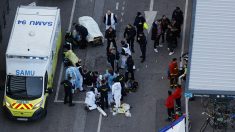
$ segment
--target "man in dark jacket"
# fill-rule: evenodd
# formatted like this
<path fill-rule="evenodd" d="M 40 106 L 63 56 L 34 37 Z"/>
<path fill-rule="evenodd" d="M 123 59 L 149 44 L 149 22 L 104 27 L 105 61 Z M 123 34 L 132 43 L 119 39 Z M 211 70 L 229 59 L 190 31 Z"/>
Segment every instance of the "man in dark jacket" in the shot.
<path fill-rule="evenodd" d="M 143 63 L 145 61 L 146 57 L 146 49 L 147 41 L 145 36 L 143 32 L 139 34 L 137 40 L 138 44 L 139 42 L 141 52 L 142 54 L 140 57 L 142 58 L 141 63 Z"/>
<path fill-rule="evenodd" d="M 143 32 L 144 30 L 143 26 L 146 21 L 146 20 L 139 11 L 138 13 L 137 11 L 137 16 L 135 17 L 134 26 L 136 27 L 137 31 L 137 36 L 138 38 L 139 34 Z"/>
<path fill-rule="evenodd" d="M 126 40 L 128 44 L 130 44 L 131 51 L 134 53 L 134 39 L 136 35 L 136 31 L 134 27 L 130 24 L 128 24 L 125 29 L 124 33 L 124 37 Z"/>
<path fill-rule="evenodd" d="M 162 43 L 166 42 L 165 41 L 165 35 L 168 28 L 168 26 L 170 23 L 169 17 L 168 19 L 164 14 L 161 19 L 162 31 Z"/>
<path fill-rule="evenodd" d="M 153 21 L 152 27 L 152 31 L 151 40 L 155 41 L 154 42 L 154 51 L 157 53 L 158 52 L 157 47 L 161 47 L 164 45 L 160 44 L 159 46 L 159 41 L 162 34 L 162 32 L 161 21 L 159 20 L 154 22 Z"/>
<path fill-rule="evenodd" d="M 106 47 L 107 54 L 109 52 L 110 44 L 112 43 L 115 48 L 117 49 L 116 42 L 115 38 L 116 40 L 116 31 L 111 27 L 110 27 L 106 30 L 105 35 L 106 40 L 107 38 L 107 49 Z"/>
<path fill-rule="evenodd" d="M 82 49 L 86 48 L 88 42 L 87 42 L 86 38 L 88 34 L 88 31 L 84 26 L 77 24 L 76 23 L 75 28 L 77 32 L 80 36 L 81 38 L 80 45 L 80 49 Z"/>
<path fill-rule="evenodd" d="M 109 63 L 111 64 L 113 71 L 119 71 L 118 63 L 117 63 L 119 59 L 119 54 L 117 50 L 115 49 L 117 48 L 113 48 L 109 50 L 107 58 Z"/>
<path fill-rule="evenodd" d="M 74 87 L 70 81 L 70 80 L 73 78 L 69 76 L 68 79 L 69 80 L 65 80 L 60 83 L 64 85 L 64 90 L 65 94 L 64 99 L 64 104 L 66 104 L 68 102 L 67 99 L 69 96 L 69 106 L 73 106 L 76 105 L 72 103 L 72 98 L 73 94 L 72 96 L 73 92 L 72 94 L 72 89 L 74 89 Z"/>
<path fill-rule="evenodd" d="M 169 54 L 170 55 L 174 54 L 174 50 L 177 46 L 177 32 L 178 30 L 176 24 L 175 26 L 176 22 L 173 18 L 172 23 L 171 25 L 168 25 L 167 37 L 165 38 L 167 38 L 168 46 L 168 50 L 170 51 Z"/>
<path fill-rule="evenodd" d="M 180 37 L 181 30 L 181 26 L 183 23 L 183 13 L 179 7 L 175 7 L 177 8 L 173 11 L 172 16 L 172 21 L 173 19 L 176 20 L 176 25 L 178 25 L 177 37 Z"/>
<path fill-rule="evenodd" d="M 101 108 L 104 109 L 104 107 L 108 108 L 108 91 L 110 91 L 109 87 L 108 86 L 105 81 L 106 80 L 102 80 L 101 82 L 101 86 L 98 88 L 98 92 L 99 91 L 101 95 L 100 100 Z"/>
<path fill-rule="evenodd" d="M 133 57 L 129 55 L 126 62 L 126 68 L 127 66 L 125 76 L 125 81 L 126 83 L 129 79 L 128 75 L 129 77 L 129 73 L 131 73 L 131 79 L 134 80 L 135 80 L 134 75 L 134 69 L 133 71 L 134 62 L 132 58 Z"/>
<path fill-rule="evenodd" d="M 173 119 L 174 111 L 174 98 L 171 91 L 168 91 L 168 96 L 165 103 L 166 109 L 167 107 L 168 119 L 166 120 L 171 121 Z"/>
<path fill-rule="evenodd" d="M 103 19 L 103 22 L 106 26 L 106 30 L 110 27 L 112 27 L 115 31 L 115 26 L 117 23 L 117 19 L 116 15 L 109 10 L 108 10 Z"/>

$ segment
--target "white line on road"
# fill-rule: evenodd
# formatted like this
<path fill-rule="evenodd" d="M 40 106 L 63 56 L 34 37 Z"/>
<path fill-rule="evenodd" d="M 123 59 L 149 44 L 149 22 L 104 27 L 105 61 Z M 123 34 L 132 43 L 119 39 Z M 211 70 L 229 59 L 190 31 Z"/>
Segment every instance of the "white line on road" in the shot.
<path fill-rule="evenodd" d="M 126 8 L 123 6 L 122 9 L 123 10 Z"/>
<path fill-rule="evenodd" d="M 76 1 L 77 0 L 74 0 L 73 3 L 71 14 L 70 19 L 68 30 L 70 32 L 71 31 L 72 23 L 75 9 Z"/>
<path fill-rule="evenodd" d="M 124 20 L 121 18 L 120 21 L 121 22 Z"/>
<path fill-rule="evenodd" d="M 116 2 L 116 10 L 118 10 L 119 6 L 119 2 Z"/>
<path fill-rule="evenodd" d="M 124 16 L 124 12 L 123 13 L 122 11 L 121 16 Z"/>
<path fill-rule="evenodd" d="M 63 63 L 62 61 L 59 75 L 59 79 L 57 83 L 57 89 L 54 102 L 58 101 L 58 97 L 60 85 L 61 80 L 62 76 L 63 69 L 64 65 L 63 67 Z M 69 25 L 68 29 L 69 33 L 71 30 L 72 24 L 74 13 L 76 2 L 76 0 L 73 1 L 72 11 L 71 12 Z"/>
<path fill-rule="evenodd" d="M 123 5 L 125 5 L 125 1 L 123 1 Z"/>
<path fill-rule="evenodd" d="M 154 0 L 151 0 L 150 3 L 150 11 L 153 11 Z"/>
<path fill-rule="evenodd" d="M 59 75 L 59 81 L 58 79 L 57 86 L 56 93 L 54 102 L 56 102 L 58 98 L 60 85 L 62 76 L 63 69 L 64 65 L 63 67 L 63 63 L 62 61 Z"/>
<path fill-rule="evenodd" d="M 97 132 L 100 132 L 102 119 L 102 114 L 100 114 L 99 119 L 98 125 Z"/>

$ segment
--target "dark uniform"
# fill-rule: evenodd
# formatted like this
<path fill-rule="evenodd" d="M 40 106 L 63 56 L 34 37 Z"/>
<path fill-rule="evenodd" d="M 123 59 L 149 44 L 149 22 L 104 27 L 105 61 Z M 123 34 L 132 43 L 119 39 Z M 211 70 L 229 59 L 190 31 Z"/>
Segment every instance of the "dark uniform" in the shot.
<path fill-rule="evenodd" d="M 114 47 L 117 49 L 115 38 L 116 38 L 116 31 L 112 28 L 110 26 L 110 28 L 106 30 L 105 35 L 106 40 L 107 38 L 107 46 L 106 50 L 107 52 L 106 53 L 110 52 L 109 51 L 110 45 L 112 41 Z"/>
<path fill-rule="evenodd" d="M 134 27 L 133 26 L 129 24 L 125 29 L 124 34 L 124 38 L 126 38 L 127 43 L 130 44 L 130 48 L 133 53 L 134 51 L 134 39 L 136 35 L 136 31 Z"/>
<path fill-rule="evenodd" d="M 177 35 L 177 37 L 180 37 L 181 30 L 181 26 L 183 23 L 183 13 L 179 7 L 175 7 L 177 8 L 173 11 L 172 16 L 172 21 L 173 19 L 176 20 L 176 24 L 179 25 Z"/>
<path fill-rule="evenodd" d="M 69 80 L 65 80 L 60 83 L 64 85 L 64 90 L 65 94 L 64 99 L 64 104 L 66 104 L 68 102 L 67 99 L 69 96 L 69 105 L 71 106 L 75 105 L 72 103 L 72 95 L 73 97 L 72 93 L 72 89 L 74 89 L 74 87 L 70 81 Z"/>
<path fill-rule="evenodd" d="M 142 16 L 140 12 L 138 12 L 134 22 L 134 26 L 136 27 L 137 31 L 137 38 L 138 36 L 138 35 L 144 31 L 144 30 L 143 26 L 146 21 L 146 19 Z"/>
<path fill-rule="evenodd" d="M 79 34 L 81 38 L 80 49 L 83 49 L 87 47 L 87 43 L 88 43 L 86 39 L 87 35 L 88 35 L 88 31 L 84 26 L 80 25 L 76 25 L 75 28 L 76 30 Z"/>
<path fill-rule="evenodd" d="M 164 14 L 161 20 L 162 30 L 162 43 L 166 42 L 165 41 L 165 35 L 168 28 L 169 23 L 170 25 L 170 21 Z"/>
<path fill-rule="evenodd" d="M 127 69 L 125 75 L 125 81 L 126 83 L 129 79 L 128 75 L 129 77 L 129 73 L 131 73 L 131 79 L 134 80 L 135 80 L 134 75 L 134 69 L 133 71 L 134 62 L 132 58 L 132 56 L 129 56 L 127 59 L 126 63 L 127 65 Z"/>
<path fill-rule="evenodd" d="M 104 109 L 104 105 L 107 109 L 108 107 L 108 91 L 110 90 L 108 86 L 109 85 L 102 84 L 104 85 L 101 85 L 98 89 L 98 90 L 101 94 L 100 100 L 101 108 Z"/>
<path fill-rule="evenodd" d="M 141 54 L 142 61 L 140 62 L 144 62 L 145 61 L 146 53 L 146 49 L 147 41 L 145 36 L 144 33 L 140 33 L 137 39 L 138 44 L 139 43 L 142 55 Z"/>

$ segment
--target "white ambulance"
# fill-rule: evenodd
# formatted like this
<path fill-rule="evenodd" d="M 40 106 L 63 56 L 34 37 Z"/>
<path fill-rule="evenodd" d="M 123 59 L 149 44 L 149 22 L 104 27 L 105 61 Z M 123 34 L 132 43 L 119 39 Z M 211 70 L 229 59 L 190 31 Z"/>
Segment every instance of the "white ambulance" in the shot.
<path fill-rule="evenodd" d="M 56 7 L 25 6 L 20 6 L 17 10 L 13 26 L 6 53 L 6 81 L 3 105 L 5 111 L 9 117 L 18 120 L 23 120 L 25 121 L 38 119 L 43 116 L 47 114 L 47 98 L 49 94 L 52 90 L 53 80 L 55 73 L 58 58 L 58 54 L 61 44 L 61 29 L 60 10 Z"/>

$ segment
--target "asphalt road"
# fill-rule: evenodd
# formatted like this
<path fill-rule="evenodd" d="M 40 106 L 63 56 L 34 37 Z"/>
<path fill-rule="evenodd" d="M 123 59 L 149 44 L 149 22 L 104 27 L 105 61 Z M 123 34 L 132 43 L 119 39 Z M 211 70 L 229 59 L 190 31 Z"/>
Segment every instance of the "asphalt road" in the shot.
<path fill-rule="evenodd" d="M 113 116 L 107 109 L 108 117 L 101 117 L 97 111 L 87 112 L 84 110 L 84 106 L 80 101 L 84 100 L 84 93 L 74 95 L 74 99 L 76 106 L 71 108 L 60 102 L 63 100 L 63 92 L 62 87 L 57 86 L 58 81 L 63 74 L 63 66 L 61 69 L 61 58 L 59 59 L 54 87 L 54 91 L 55 91 L 49 99 L 49 105 L 47 118 L 34 122 L 22 122 L 10 121 L 4 117 L 1 109 L 0 118 L 0 132 L 7 132 L 82 132 L 144 132 L 157 131 L 169 123 L 165 121 L 167 115 L 164 103 L 167 96 L 167 91 L 169 88 L 169 81 L 166 76 L 167 68 L 168 64 L 173 57 L 179 58 L 181 47 L 181 38 L 179 41 L 178 47 L 174 55 L 170 56 L 168 54 L 166 42 L 159 50 L 159 54 L 153 51 L 153 43 L 150 39 L 150 35 L 147 35 L 148 39 L 147 53 L 146 62 L 140 64 L 140 52 L 138 44 L 135 42 L 135 48 L 134 59 L 137 69 L 135 75 L 136 80 L 139 82 L 140 86 L 137 92 L 128 94 L 123 100 L 134 108 L 131 109 L 132 117 L 127 119 L 124 115 L 120 115 Z M 98 23 L 103 33 L 105 28 L 102 22 L 102 18 L 105 12 L 109 9 L 113 11 L 118 17 L 117 34 L 118 38 L 117 43 L 120 47 L 120 40 L 123 39 L 123 32 L 126 24 L 133 23 L 137 11 L 141 11 L 142 13 L 149 10 L 150 4 L 150 0 L 76 0 L 75 5 L 75 12 L 73 18 L 73 22 L 77 22 L 78 17 L 86 15 L 92 16 Z M 1 46 L 0 54 L 1 62 L 0 70 L 4 72 L 5 60 L 4 55 L 12 25 L 16 9 L 16 7 L 22 4 L 24 5 L 36 1 L 39 6 L 56 6 L 61 9 L 62 31 L 65 32 L 68 28 L 72 6 L 74 1 L 72 0 L 23 0 L 19 1 L 15 0 L 10 0 L 11 9 L 10 13 L 7 17 L 8 21 L 7 27 L 4 31 L 5 33 L 3 43 Z M 98 47 L 89 47 L 84 50 L 74 50 L 82 60 L 83 64 L 88 68 L 92 70 L 96 70 L 103 73 L 108 66 L 105 53 L 106 44 Z M 177 5 L 184 11 L 185 0 L 155 0 L 154 3 L 153 10 L 158 12 L 156 18 L 160 18 L 164 14 L 170 18 L 173 11 Z M 189 106 L 190 114 L 190 119 L 192 123 L 192 132 L 198 132 L 201 125 L 204 120 L 201 115 L 202 110 L 200 103 L 200 99 L 196 99 L 196 101 L 190 102 Z M 192 15 L 188 14 L 187 33 L 187 38 L 189 38 L 190 16 Z M 186 40 L 185 52 L 188 48 L 188 40 Z M 1 100 L 2 98 L 3 91 L 1 91 Z"/>

